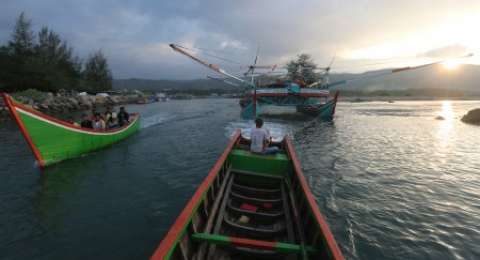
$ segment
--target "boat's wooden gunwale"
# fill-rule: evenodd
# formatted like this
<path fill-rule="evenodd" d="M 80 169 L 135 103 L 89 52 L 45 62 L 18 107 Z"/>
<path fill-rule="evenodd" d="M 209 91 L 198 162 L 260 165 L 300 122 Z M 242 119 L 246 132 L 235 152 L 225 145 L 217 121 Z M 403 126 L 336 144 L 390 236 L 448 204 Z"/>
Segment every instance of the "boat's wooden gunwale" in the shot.
<path fill-rule="evenodd" d="M 285 140 L 290 159 L 291 158 L 294 169 L 294 173 L 299 184 L 305 196 L 308 206 L 320 229 L 324 240 L 330 253 L 332 258 L 336 260 L 343 260 L 344 258 L 333 236 L 329 227 L 319 209 L 304 176 L 297 156 L 295 151 L 291 140 L 287 137 Z"/>
<path fill-rule="evenodd" d="M 14 101 L 13 99 L 6 94 L 3 94 L 5 100 L 8 100 L 10 105 L 9 108 L 10 111 L 14 111 L 14 113 L 18 113 L 15 108 L 17 107 L 27 112 L 35 115 L 45 120 L 53 122 L 61 125 L 71 129 L 75 129 L 80 130 L 84 132 L 91 133 L 99 133 L 114 134 L 120 132 L 134 123 L 138 117 L 138 113 L 132 113 L 133 119 L 130 123 L 124 126 L 118 128 L 107 130 L 96 130 L 88 128 L 84 128 L 48 115 Z"/>
<path fill-rule="evenodd" d="M 282 144 L 291 162 L 291 169 L 285 177 L 290 181 L 290 195 L 294 202 L 288 201 L 291 203 L 298 203 L 296 208 L 298 212 L 297 220 L 299 217 L 308 219 L 307 223 L 303 223 L 305 229 L 314 229 L 318 235 L 311 236 L 311 232 L 305 233 L 305 239 L 293 250 L 297 253 L 308 253 L 320 254 L 331 259 L 340 260 L 344 259 L 329 228 L 319 210 L 314 198 L 302 173 L 301 167 L 290 139 L 287 136 Z M 182 256 L 191 257 L 193 251 L 184 247 L 177 248 L 186 237 L 186 232 L 193 232 L 188 234 L 188 241 L 195 241 L 199 242 L 203 239 L 198 240 L 198 236 L 201 229 L 193 230 L 190 227 L 192 222 L 193 216 L 197 216 L 198 207 L 207 199 L 206 196 L 212 186 L 218 179 L 221 169 L 227 166 L 232 167 L 231 171 L 237 174 L 233 166 L 228 164 L 228 156 L 234 147 L 240 143 L 240 134 L 238 130 L 225 150 L 205 179 L 199 187 L 156 250 L 151 259 L 171 259 L 171 257 L 177 255 L 181 258 Z M 282 249 L 272 247 L 274 242 L 251 239 L 247 242 L 248 238 L 242 238 L 238 241 L 244 241 L 244 243 L 236 243 L 236 246 L 254 248 L 257 246 L 261 247 L 267 245 L 274 252 Z M 223 222 L 223 214 L 216 216 L 217 220 L 213 232 L 203 232 L 210 238 L 216 238 L 211 236 L 219 235 L 217 224 Z M 215 243 L 213 240 L 208 253 L 207 259 L 215 254 Z M 222 207 L 218 212 L 224 212 L 223 206 L 229 197 L 224 197 L 222 203 Z M 310 248 L 315 248 L 316 252 L 309 251 Z M 229 180 L 225 179 L 223 181 L 232 181 L 232 175 Z M 324 250 L 318 251 L 321 247 Z M 216 194 L 218 197 L 222 194 Z"/>
<path fill-rule="evenodd" d="M 228 155 L 240 137 L 240 131 L 237 130 L 231 139 L 227 147 L 219 158 L 206 177 L 175 221 L 173 225 L 168 232 L 152 256 L 150 260 L 158 260 L 169 259 L 175 248 L 174 246 L 181 238 L 185 232 L 189 222 L 192 218 L 201 202 L 205 197 L 206 193 L 224 165 L 228 157 Z"/>

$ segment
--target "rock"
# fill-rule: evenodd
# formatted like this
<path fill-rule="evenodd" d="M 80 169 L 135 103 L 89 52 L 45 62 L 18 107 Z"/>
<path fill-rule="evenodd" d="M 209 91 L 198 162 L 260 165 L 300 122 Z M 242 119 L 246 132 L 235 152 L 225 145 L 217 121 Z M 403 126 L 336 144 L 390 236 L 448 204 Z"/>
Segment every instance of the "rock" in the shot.
<path fill-rule="evenodd" d="M 471 124 L 480 125 L 480 108 L 476 108 L 476 109 L 471 110 L 465 115 L 461 118 L 461 120 L 462 122 Z"/>
<path fill-rule="evenodd" d="M 100 96 L 96 95 L 98 96 L 95 96 L 95 104 L 97 105 L 101 105 L 105 104 L 106 100 L 106 97 Z"/>
<path fill-rule="evenodd" d="M 445 118 L 444 117 L 439 115 L 440 116 L 436 116 L 435 119 L 438 120 L 445 120 Z"/>
<path fill-rule="evenodd" d="M 70 103 L 72 108 L 74 109 L 78 109 L 79 107 L 79 102 L 77 101 L 78 100 L 72 97 L 71 97 L 69 98 L 68 99 L 69 103 Z"/>
<path fill-rule="evenodd" d="M 80 95 L 77 97 L 78 103 L 79 105 L 84 108 L 88 109 L 92 107 L 93 103 L 90 97 L 91 96 L 84 95 Z"/>

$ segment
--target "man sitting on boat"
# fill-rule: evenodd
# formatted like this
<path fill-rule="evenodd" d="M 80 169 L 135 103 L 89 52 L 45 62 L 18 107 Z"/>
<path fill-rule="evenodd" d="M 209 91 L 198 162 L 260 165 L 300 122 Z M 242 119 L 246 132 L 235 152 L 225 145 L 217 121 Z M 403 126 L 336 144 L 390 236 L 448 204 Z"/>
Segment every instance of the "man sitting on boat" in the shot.
<path fill-rule="evenodd" d="M 252 153 L 263 154 L 265 155 L 270 154 L 274 154 L 278 152 L 279 148 L 275 146 L 269 147 L 270 142 L 271 144 L 271 139 L 272 139 L 268 130 L 264 128 L 262 128 L 263 126 L 263 120 L 259 118 L 258 117 L 255 121 L 255 127 L 252 127 L 251 132 L 251 141 L 250 150 Z"/>
<path fill-rule="evenodd" d="M 126 112 L 124 107 L 120 107 L 120 110 L 118 114 L 117 113 L 118 126 L 121 127 L 127 124 L 128 124 L 129 120 L 129 114 Z"/>
<path fill-rule="evenodd" d="M 84 128 L 88 128 L 92 129 L 93 127 L 92 120 L 91 122 L 90 117 L 86 114 L 82 114 L 82 120 L 80 124 L 80 126 Z"/>

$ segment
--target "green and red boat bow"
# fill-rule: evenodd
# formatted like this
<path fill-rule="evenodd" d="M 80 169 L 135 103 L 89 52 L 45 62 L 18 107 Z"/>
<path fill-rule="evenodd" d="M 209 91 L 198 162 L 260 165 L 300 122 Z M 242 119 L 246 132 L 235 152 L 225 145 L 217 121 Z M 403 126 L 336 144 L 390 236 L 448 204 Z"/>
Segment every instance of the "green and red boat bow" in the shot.
<path fill-rule="evenodd" d="M 8 108 L 12 117 L 16 123 L 34 154 L 39 166 L 42 168 L 60 161 L 72 158 L 106 147 L 125 138 L 138 131 L 140 125 L 138 114 L 132 114 L 131 119 L 129 124 L 120 128 L 103 131 L 83 128 L 68 122 L 49 116 L 29 107 L 19 103 L 12 99 L 9 95 L 2 93 L 5 104 Z"/>
<path fill-rule="evenodd" d="M 246 142 L 237 131 L 218 160 L 173 224 L 152 256 L 150 260 L 181 259 L 237 259 L 239 254 L 243 254 L 243 260 L 248 254 L 251 259 L 264 258 L 266 253 L 276 259 L 326 259 L 343 260 L 344 258 L 326 222 L 319 209 L 304 177 L 292 143 L 288 137 L 276 145 L 280 147 L 280 154 L 266 156 L 251 154 L 248 150 Z M 281 199 L 275 200 L 271 196 L 269 201 L 277 205 L 270 205 L 262 211 L 235 210 L 234 201 L 240 198 L 255 204 L 263 199 L 252 197 L 252 192 L 283 194 Z M 232 220 L 231 215 L 234 211 L 243 212 L 232 219 L 246 214 L 250 216 L 247 224 Z M 269 232 L 264 225 L 276 227 L 275 222 L 288 226 L 284 231 Z M 282 214 L 276 216 L 266 211 L 283 209 Z M 275 191 L 265 186 L 277 182 L 279 188 Z M 266 217 L 259 227 L 256 222 L 261 216 Z M 251 195 L 238 195 L 242 189 Z M 247 187 L 248 183 L 253 184 Z"/>

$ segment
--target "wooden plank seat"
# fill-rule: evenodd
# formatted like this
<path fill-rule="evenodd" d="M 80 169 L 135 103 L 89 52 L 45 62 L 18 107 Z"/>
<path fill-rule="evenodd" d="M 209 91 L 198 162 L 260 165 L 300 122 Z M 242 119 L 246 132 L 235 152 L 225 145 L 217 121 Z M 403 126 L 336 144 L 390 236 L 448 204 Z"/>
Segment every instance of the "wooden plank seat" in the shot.
<path fill-rule="evenodd" d="M 220 235 L 216 234 L 198 233 L 192 234 L 192 239 L 197 242 L 206 242 L 211 244 L 215 244 L 225 246 L 234 246 L 267 250 L 283 253 L 300 253 L 302 250 L 302 246 L 297 244 L 262 240 L 237 237 Z M 305 246 L 305 250 L 309 253 L 314 253 L 318 251 L 315 248 L 311 246 Z"/>

